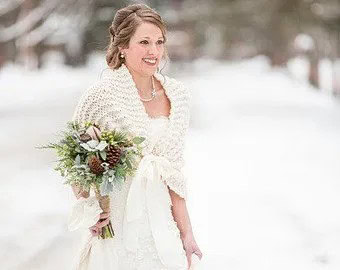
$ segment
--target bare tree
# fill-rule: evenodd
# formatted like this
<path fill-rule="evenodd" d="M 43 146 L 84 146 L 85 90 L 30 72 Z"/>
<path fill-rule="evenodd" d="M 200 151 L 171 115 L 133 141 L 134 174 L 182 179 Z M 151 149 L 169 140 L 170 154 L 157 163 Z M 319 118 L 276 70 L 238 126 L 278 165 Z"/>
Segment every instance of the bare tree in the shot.
<path fill-rule="evenodd" d="M 2 6 L 0 6 L 0 14 L 5 14 L 17 11 L 17 15 L 13 23 L 5 27 L 0 24 L 0 43 L 6 44 L 14 41 L 17 49 L 15 56 L 15 61 L 25 64 L 28 68 L 35 68 L 41 65 L 41 54 L 45 51 L 43 47 L 55 46 L 62 50 L 68 62 L 72 64 L 76 64 L 82 60 L 82 51 L 83 37 L 91 17 L 93 6 L 93 0 L 64 0 L 60 1 L 54 0 L 24 0 L 26 1 L 16 0 L 15 4 L 7 2 Z"/>

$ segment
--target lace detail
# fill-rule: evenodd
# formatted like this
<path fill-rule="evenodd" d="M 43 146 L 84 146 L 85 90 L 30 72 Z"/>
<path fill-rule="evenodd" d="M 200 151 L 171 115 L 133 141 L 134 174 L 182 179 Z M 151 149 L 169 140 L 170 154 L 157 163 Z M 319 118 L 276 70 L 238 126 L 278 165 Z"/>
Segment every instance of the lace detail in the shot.
<path fill-rule="evenodd" d="M 147 270 L 159 270 L 166 269 L 160 260 L 156 249 L 153 237 L 150 230 L 150 226 L 148 220 L 148 215 L 145 204 L 145 198 L 143 201 L 143 214 L 138 226 L 140 229 L 139 233 L 138 246 L 136 253 L 132 252 L 127 252 L 126 256 L 128 264 L 133 267 L 130 269 Z"/>
<path fill-rule="evenodd" d="M 139 232 L 138 245 L 136 253 L 127 251 L 125 254 L 126 258 L 128 264 L 131 269 L 146 270 L 168 270 L 168 268 L 165 268 L 160 259 L 157 251 L 152 233 L 150 229 L 150 225 L 148 215 L 146 204 L 146 197 L 142 199 L 143 213 L 138 223 Z M 180 233 L 176 223 L 172 215 L 171 210 L 171 199 L 168 202 L 168 229 L 181 241 L 180 237 Z M 185 258 L 185 252 L 183 248 L 182 254 Z"/>

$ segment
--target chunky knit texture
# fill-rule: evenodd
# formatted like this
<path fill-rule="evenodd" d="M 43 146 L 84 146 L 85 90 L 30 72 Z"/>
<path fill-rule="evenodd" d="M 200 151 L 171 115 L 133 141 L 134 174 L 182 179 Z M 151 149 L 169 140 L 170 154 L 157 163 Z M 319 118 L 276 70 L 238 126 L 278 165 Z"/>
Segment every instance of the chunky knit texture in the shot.
<path fill-rule="evenodd" d="M 94 122 L 103 130 L 117 129 L 128 132 L 134 136 L 145 136 L 147 139 L 147 131 L 153 117 L 148 115 L 142 102 L 139 97 L 138 91 L 131 74 L 126 66 L 123 63 L 121 67 L 115 70 L 107 69 L 100 80 L 88 88 L 82 95 L 74 112 L 72 120 L 81 125 L 88 121 Z M 183 154 L 185 142 L 185 137 L 188 129 L 190 116 L 191 92 L 181 82 L 155 72 L 155 77 L 162 85 L 169 100 L 171 105 L 169 119 L 169 126 L 168 133 L 163 135 L 156 144 L 152 144 L 146 139 L 142 145 L 144 147 L 143 154 L 151 153 L 157 155 L 167 158 L 177 173 L 164 180 L 170 188 L 183 198 L 187 199 L 187 180 L 182 171 L 184 164 Z"/>

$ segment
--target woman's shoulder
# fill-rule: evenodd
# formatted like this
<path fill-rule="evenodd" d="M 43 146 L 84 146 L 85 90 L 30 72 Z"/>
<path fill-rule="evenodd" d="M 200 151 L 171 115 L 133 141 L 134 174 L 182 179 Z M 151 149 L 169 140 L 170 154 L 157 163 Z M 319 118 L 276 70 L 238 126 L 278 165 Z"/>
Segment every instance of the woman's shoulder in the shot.
<path fill-rule="evenodd" d="M 95 116 L 100 117 L 106 113 L 107 113 L 109 109 L 111 113 L 116 106 L 113 105 L 117 104 L 112 93 L 112 86 L 109 81 L 100 79 L 96 81 L 91 84 L 81 93 L 76 105 L 73 117 L 74 121 L 84 122 L 85 120 Z"/>
<path fill-rule="evenodd" d="M 176 77 L 171 77 L 167 75 L 162 76 L 164 75 L 158 73 L 157 76 L 158 79 L 162 80 L 162 82 L 164 86 L 169 88 L 171 93 L 175 96 L 184 97 L 189 99 L 190 101 L 192 96 L 191 89 L 183 80 L 175 78 Z"/>
<path fill-rule="evenodd" d="M 87 87 L 82 94 L 84 96 L 89 96 L 100 97 L 104 95 L 107 95 L 108 92 L 112 87 L 109 82 L 110 81 L 100 79 L 94 82 Z"/>
<path fill-rule="evenodd" d="M 84 111 L 87 113 L 89 113 L 97 108 L 102 107 L 108 102 L 110 102 L 109 99 L 109 92 L 110 86 L 108 82 L 103 80 L 97 80 L 85 88 L 81 93 L 76 106 L 76 111 L 80 112 Z"/>
<path fill-rule="evenodd" d="M 106 78 L 100 78 L 87 86 L 80 95 L 80 103 L 95 103 L 107 101 L 107 102 L 114 98 L 114 94 L 113 96 L 115 86 L 111 81 Z"/>

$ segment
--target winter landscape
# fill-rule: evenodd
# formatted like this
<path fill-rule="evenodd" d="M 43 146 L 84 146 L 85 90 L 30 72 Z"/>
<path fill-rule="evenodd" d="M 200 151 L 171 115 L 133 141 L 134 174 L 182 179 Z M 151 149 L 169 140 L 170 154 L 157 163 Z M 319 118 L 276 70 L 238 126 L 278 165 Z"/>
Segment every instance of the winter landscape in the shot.
<path fill-rule="evenodd" d="M 271 69 L 265 58 L 261 56 L 250 60 L 235 62 L 219 62 L 201 59 L 187 65 L 182 65 L 175 68 L 174 76 L 185 83 L 193 92 L 190 128 L 185 151 L 185 172 L 188 177 L 190 191 L 187 203 L 196 239 L 203 253 L 205 269 L 260 270 L 299 270 L 340 269 L 340 167 L 339 163 L 340 143 L 340 101 L 329 94 L 326 83 L 318 90 L 306 84 L 304 59 L 291 59 L 288 69 Z M 74 199 L 70 189 L 62 184 L 62 179 L 53 169 L 55 157 L 51 151 L 34 148 L 51 140 L 70 118 L 81 93 L 100 77 L 100 73 L 105 68 L 103 56 L 93 56 L 84 68 L 72 69 L 59 65 L 56 57 L 40 71 L 28 72 L 16 66 L 7 65 L 0 71 L 1 153 L 0 157 L 2 177 L 0 192 L 1 225 L 0 240 L 0 269 L 13 270 L 68 269 L 77 247 L 78 232 L 67 232 L 67 221 Z M 327 61 L 322 66 L 323 77 L 327 76 Z"/>

